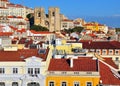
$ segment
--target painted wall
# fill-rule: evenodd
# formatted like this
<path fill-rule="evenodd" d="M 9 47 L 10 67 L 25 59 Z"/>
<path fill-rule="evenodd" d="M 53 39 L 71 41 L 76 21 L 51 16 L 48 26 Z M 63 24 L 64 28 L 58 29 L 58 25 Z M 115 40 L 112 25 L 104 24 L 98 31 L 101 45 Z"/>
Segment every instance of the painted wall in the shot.
<path fill-rule="evenodd" d="M 85 77 L 75 76 L 48 76 L 46 79 L 46 86 L 49 86 L 49 82 L 52 81 L 55 83 L 55 86 L 61 86 L 61 84 L 63 81 L 67 82 L 67 86 L 74 86 L 74 83 L 75 81 L 80 83 L 80 86 L 86 86 L 87 81 L 88 82 L 92 82 L 92 86 L 94 86 L 98 85 L 100 78 L 98 77 L 93 77 L 85 76 L 87 77 L 83 76 Z"/>

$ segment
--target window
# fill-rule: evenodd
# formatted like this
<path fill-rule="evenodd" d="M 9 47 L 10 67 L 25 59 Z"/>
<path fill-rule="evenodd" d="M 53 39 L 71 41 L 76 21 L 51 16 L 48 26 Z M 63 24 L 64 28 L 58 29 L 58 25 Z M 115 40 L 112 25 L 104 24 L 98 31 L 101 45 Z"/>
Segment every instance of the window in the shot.
<path fill-rule="evenodd" d="M 48 72 L 51 74 L 54 74 L 54 72 L 52 71 Z"/>
<path fill-rule="evenodd" d="M 5 69 L 4 68 L 0 68 L 0 74 L 4 74 L 5 73 Z"/>
<path fill-rule="evenodd" d="M 55 16 L 55 12 L 53 12 L 52 15 Z"/>
<path fill-rule="evenodd" d="M 33 68 L 28 68 L 28 74 L 32 75 L 33 73 Z"/>
<path fill-rule="evenodd" d="M 14 82 L 13 81 L 12 86 L 18 86 L 18 82 Z"/>
<path fill-rule="evenodd" d="M 0 86 L 5 86 L 5 83 L 4 82 L 0 82 Z"/>
<path fill-rule="evenodd" d="M 54 86 L 54 82 L 49 82 L 49 86 Z"/>
<path fill-rule="evenodd" d="M 74 82 L 74 86 L 79 86 L 79 82 Z"/>
<path fill-rule="evenodd" d="M 92 86 L 92 82 L 87 82 L 87 86 Z"/>
<path fill-rule="evenodd" d="M 113 54 L 113 50 L 109 50 L 109 54 Z"/>
<path fill-rule="evenodd" d="M 40 68 L 28 68 L 28 74 L 32 75 L 36 74 L 34 75 L 39 74 L 40 74 Z"/>
<path fill-rule="evenodd" d="M 117 57 L 116 56 L 115 61 L 119 61 L 119 57 Z"/>
<path fill-rule="evenodd" d="M 102 52 L 103 56 L 104 55 L 106 54 L 106 50 L 103 49 Z"/>
<path fill-rule="evenodd" d="M 32 83 L 28 83 L 27 86 L 40 86 L 40 84 L 35 82 L 30 82 Z"/>
<path fill-rule="evenodd" d="M 62 86 L 67 86 L 66 82 L 62 82 Z"/>
<path fill-rule="evenodd" d="M 100 54 L 100 50 L 97 49 L 96 52 L 98 54 Z"/>
<path fill-rule="evenodd" d="M 41 13 L 39 11 L 38 16 L 39 17 L 41 17 Z"/>
<path fill-rule="evenodd" d="M 119 54 L 119 50 L 115 50 L 115 54 L 118 55 Z"/>
<path fill-rule="evenodd" d="M 74 72 L 74 74 L 79 74 L 79 72 Z"/>
<path fill-rule="evenodd" d="M 68 72 L 63 71 L 62 74 L 66 74 Z"/>
<path fill-rule="evenodd" d="M 18 68 L 13 68 L 13 74 L 17 74 L 18 72 Z"/>
<path fill-rule="evenodd" d="M 35 68 L 35 74 L 40 74 L 40 68 Z"/>

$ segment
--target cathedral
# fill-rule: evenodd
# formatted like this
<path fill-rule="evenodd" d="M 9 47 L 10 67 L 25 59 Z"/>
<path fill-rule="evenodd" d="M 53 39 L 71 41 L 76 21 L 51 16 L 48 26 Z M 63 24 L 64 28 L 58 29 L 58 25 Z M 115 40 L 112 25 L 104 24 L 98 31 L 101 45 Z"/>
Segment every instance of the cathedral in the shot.
<path fill-rule="evenodd" d="M 45 12 L 44 8 L 35 8 L 34 11 L 34 24 L 36 25 L 40 25 L 48 28 L 50 32 L 56 31 L 55 32 L 61 31 L 60 30 L 60 23 L 61 19 L 60 15 L 61 17 L 60 10 L 60 9 L 56 7 L 50 7 L 48 11 L 48 14 L 45 14 Z"/>

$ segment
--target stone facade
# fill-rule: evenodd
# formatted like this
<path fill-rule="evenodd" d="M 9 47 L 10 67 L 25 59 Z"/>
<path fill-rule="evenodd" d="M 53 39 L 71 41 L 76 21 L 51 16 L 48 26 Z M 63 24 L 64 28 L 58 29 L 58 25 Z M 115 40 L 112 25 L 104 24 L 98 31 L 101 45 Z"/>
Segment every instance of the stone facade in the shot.
<path fill-rule="evenodd" d="M 50 32 L 56 31 L 60 31 L 60 12 L 59 8 L 55 7 L 50 7 L 48 13 L 49 14 L 45 14 L 44 8 L 35 8 L 34 12 L 35 18 L 34 19 L 35 23 L 33 24 L 37 25 L 40 25 L 48 28 Z"/>
<path fill-rule="evenodd" d="M 34 12 L 35 14 L 35 18 L 34 16 L 35 20 L 34 23 L 35 21 L 35 25 L 38 25 L 45 26 L 45 19 L 46 19 L 45 15 L 44 8 L 35 8 Z"/>

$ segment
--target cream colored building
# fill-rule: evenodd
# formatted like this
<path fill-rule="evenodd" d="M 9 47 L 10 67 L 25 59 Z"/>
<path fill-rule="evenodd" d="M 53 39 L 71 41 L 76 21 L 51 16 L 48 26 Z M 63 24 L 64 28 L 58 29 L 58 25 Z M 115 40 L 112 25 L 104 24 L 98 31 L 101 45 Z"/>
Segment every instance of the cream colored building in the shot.
<path fill-rule="evenodd" d="M 30 13 L 33 13 L 34 12 L 33 9 L 17 4 L 14 4 L 10 2 L 7 0 L 0 0 L 0 8 L 1 6 L 0 11 L 0 16 L 23 16 L 21 17 L 26 18 L 26 15 Z"/>
<path fill-rule="evenodd" d="M 7 52 L 9 51 L 0 51 L 0 57 L 1 55 L 0 62 L 0 85 L 3 86 L 32 86 L 30 85 L 35 86 L 45 86 L 45 80 L 46 70 L 48 67 L 49 62 L 48 62 L 51 56 L 51 53 L 49 49 L 43 49 L 39 50 L 35 49 L 27 49 L 25 50 L 21 49 L 23 50 L 12 51 L 14 50 Z"/>
<path fill-rule="evenodd" d="M 73 20 L 65 19 L 61 21 L 61 30 L 68 29 L 72 29 L 74 26 Z"/>

